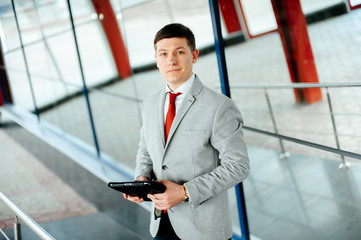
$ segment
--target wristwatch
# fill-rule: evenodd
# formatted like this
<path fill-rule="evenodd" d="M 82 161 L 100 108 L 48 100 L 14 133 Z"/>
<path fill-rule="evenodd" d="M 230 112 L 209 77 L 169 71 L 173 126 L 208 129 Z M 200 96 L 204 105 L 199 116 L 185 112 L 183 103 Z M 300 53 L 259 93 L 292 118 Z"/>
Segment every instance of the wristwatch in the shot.
<path fill-rule="evenodd" d="M 189 202 L 189 195 L 187 190 L 185 186 L 183 185 L 182 185 L 184 192 L 184 194 L 181 200 L 183 203 L 188 202 Z"/>

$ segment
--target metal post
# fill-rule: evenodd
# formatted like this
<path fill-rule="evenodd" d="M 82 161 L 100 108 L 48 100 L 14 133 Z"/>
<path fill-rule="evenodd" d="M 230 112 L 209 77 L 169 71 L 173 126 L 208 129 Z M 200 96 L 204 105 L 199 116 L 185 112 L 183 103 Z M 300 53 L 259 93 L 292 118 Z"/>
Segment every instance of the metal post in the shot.
<path fill-rule="evenodd" d="M 23 56 L 24 60 L 25 68 L 26 68 L 27 76 L 29 84 L 33 102 L 34 106 L 34 112 L 38 119 L 39 121 L 40 119 L 39 113 L 36 101 L 33 87 L 31 79 L 31 77 L 29 69 L 25 52 L 24 45 L 22 40 L 22 36 L 19 25 L 18 21 L 17 14 L 15 7 L 14 0 L 11 1 L 14 15 L 17 28 L 18 36 L 19 34 L 19 39 L 21 46 Z"/>
<path fill-rule="evenodd" d="M 242 182 L 235 186 L 237 198 L 238 214 L 240 217 L 241 215 L 240 220 L 241 229 L 242 239 L 246 240 L 250 240 L 250 234 L 249 230 L 248 219 L 246 209 L 245 197 L 244 196 L 243 184 Z"/>
<path fill-rule="evenodd" d="M 340 146 L 337 131 L 336 124 L 335 122 L 333 110 L 330 96 L 329 92 L 328 87 L 324 87 L 326 88 L 328 104 L 329 108 L 330 114 L 331 119 L 334 133 L 336 142 L 337 149 L 340 150 Z M 341 155 L 342 162 L 339 166 L 340 169 L 347 169 L 349 168 L 351 164 L 345 160 L 345 159 L 344 155 Z"/>
<path fill-rule="evenodd" d="M 218 66 L 220 77 L 222 93 L 227 96 L 231 97 L 229 84 L 228 75 L 225 57 L 224 44 L 223 38 L 221 30 L 220 17 L 218 2 L 217 0 L 209 0 L 210 9 L 211 13 L 212 23 L 213 30 L 215 43 L 215 49 L 217 57 Z"/>
<path fill-rule="evenodd" d="M 278 134 L 278 130 L 276 122 L 274 115 L 273 110 L 270 99 L 268 93 L 267 89 L 265 88 L 264 87 L 265 95 L 266 99 L 269 110 L 270 115 L 273 125 L 274 130 L 276 134 Z M 287 158 L 291 155 L 287 152 L 286 152 L 284 147 L 283 142 L 280 138 L 279 140 L 280 146 L 282 152 L 279 156 L 280 159 Z"/>
<path fill-rule="evenodd" d="M 80 54 L 75 27 L 71 8 L 70 1 L 71 0 L 67 0 L 67 3 L 70 17 L 73 35 L 77 54 L 80 71 L 82 79 L 83 87 L 83 94 L 86 101 L 89 116 L 90 120 L 91 128 L 93 136 L 93 139 L 98 157 L 100 157 L 100 150 L 95 129 L 95 125 L 94 122 L 88 94 L 88 90 L 86 84 Z"/>
<path fill-rule="evenodd" d="M 14 227 L 14 239 L 16 240 L 20 240 L 22 239 L 21 232 L 21 224 L 20 224 L 17 216 L 15 216 L 15 221 L 13 225 Z"/>
<path fill-rule="evenodd" d="M 210 11 L 212 20 L 212 24 L 215 41 L 215 48 L 217 56 L 218 65 L 220 77 L 222 93 L 226 96 L 231 97 L 229 84 L 228 77 L 226 62 L 225 58 L 224 43 L 222 34 L 221 29 L 219 8 L 217 0 L 209 0 Z M 242 240 L 249 240 L 250 238 L 249 230 L 248 221 L 246 210 L 245 200 L 243 188 L 241 183 L 236 186 L 236 194 L 238 205 L 239 217 L 240 225 L 242 233 Z"/>

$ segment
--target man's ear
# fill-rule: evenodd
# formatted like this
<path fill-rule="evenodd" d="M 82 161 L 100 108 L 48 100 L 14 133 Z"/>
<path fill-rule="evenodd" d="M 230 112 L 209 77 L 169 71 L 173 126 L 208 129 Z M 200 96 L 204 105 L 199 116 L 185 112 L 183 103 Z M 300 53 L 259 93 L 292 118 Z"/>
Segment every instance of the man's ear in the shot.
<path fill-rule="evenodd" d="M 198 49 L 194 49 L 192 53 L 193 59 L 192 58 L 192 63 L 196 63 L 199 55 L 199 50 Z"/>
<path fill-rule="evenodd" d="M 157 54 L 155 52 L 154 56 L 156 61 L 157 68 L 159 68 L 158 65 L 157 58 Z"/>

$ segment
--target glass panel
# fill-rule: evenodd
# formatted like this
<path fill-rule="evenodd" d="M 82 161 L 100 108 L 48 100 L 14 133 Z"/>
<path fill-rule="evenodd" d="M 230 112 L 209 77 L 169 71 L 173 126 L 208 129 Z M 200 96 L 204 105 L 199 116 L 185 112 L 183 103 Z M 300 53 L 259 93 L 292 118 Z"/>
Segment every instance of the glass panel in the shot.
<path fill-rule="evenodd" d="M 123 10 L 117 13 L 119 24 L 121 26 L 123 35 L 126 36 L 127 42 L 127 46 L 130 58 L 130 62 L 133 67 L 142 66 L 150 63 L 154 63 L 154 55 L 153 42 L 154 36 L 159 29 L 170 22 L 180 22 L 191 28 L 197 38 L 196 41 L 198 49 L 213 43 L 213 35 L 208 2 L 201 0 L 188 1 L 184 0 L 178 1 L 171 1 L 159 0 L 151 1 L 138 5 L 131 6 L 124 1 L 124 6 L 122 6 L 123 2 L 115 1 L 112 2 L 115 9 L 121 9 Z M 138 37 L 140 32 L 143 37 Z M 152 12 L 148 10 L 152 8 Z M 148 24 L 151 20 L 152 24 Z"/>
<path fill-rule="evenodd" d="M 233 231 L 235 235 L 241 236 L 241 231 L 239 218 L 238 209 L 236 192 L 234 186 L 227 191 L 229 203 L 229 207 L 232 224 Z"/>
<path fill-rule="evenodd" d="M 213 30 L 211 20 L 210 11 L 208 1 L 207 4 L 204 0 L 200 0 L 186 1 L 187 0 L 179 1 L 170 1 L 168 0 L 163 2 L 167 3 L 168 2 L 171 9 L 171 13 L 173 16 L 175 22 L 179 22 L 189 27 L 193 32 L 196 37 L 197 48 L 201 49 L 210 45 L 214 45 Z M 226 29 L 222 24 L 223 36 L 226 36 L 227 32 Z M 223 21 L 220 22 L 223 24 Z"/>
<path fill-rule="evenodd" d="M 347 87 L 343 88 L 330 88 L 329 91 L 334 114 L 337 131 L 339 140 L 340 148 L 344 150 L 356 153 L 361 154 L 361 91 L 361 87 Z M 351 158 L 347 158 L 348 160 L 353 161 L 358 161 Z"/>
<path fill-rule="evenodd" d="M 126 42 L 130 60 L 131 66 L 135 67 L 154 62 L 154 56 L 153 41 L 155 33 L 164 25 L 168 24 L 170 21 L 169 13 L 163 0 L 155 0 L 139 5 L 133 6 L 135 7 L 124 8 L 121 14 L 123 22 L 119 23 L 122 28 L 122 32 L 128 40 Z M 148 10 L 152 8 L 152 12 Z M 148 23 L 152 21 L 152 25 Z M 139 37 L 140 32 L 142 37 Z"/>
<path fill-rule="evenodd" d="M 100 25 L 99 26 L 98 21 L 94 21 L 77 27 L 76 30 L 80 54 L 81 55 L 82 65 L 87 86 L 93 86 L 117 78 L 119 78 L 115 66 L 111 52 L 110 52 L 108 44 Z M 79 64 L 72 67 L 79 67 Z"/>
<path fill-rule="evenodd" d="M 72 15 L 73 13 L 74 24 L 77 26 L 90 21 L 94 19 L 94 14 L 95 14 L 92 4 L 91 6 L 91 1 L 85 0 L 78 0 L 76 1 L 70 1 L 71 5 Z"/>
<path fill-rule="evenodd" d="M 1 42 L 2 48 L 5 53 L 10 50 L 21 46 L 17 30 L 16 23 L 12 7 L 11 2 L 10 0 L 5 0 L 0 3 L 0 15 L 1 19 L 0 24 L 0 32 Z"/>
<path fill-rule="evenodd" d="M 242 6 L 249 32 L 253 36 L 267 32 L 272 30 L 277 29 L 277 23 L 274 14 L 271 2 L 270 0 L 241 0 Z"/>
<path fill-rule="evenodd" d="M 350 0 L 350 5 L 353 7 L 361 4 L 361 0 Z"/>
<path fill-rule="evenodd" d="M 304 14 L 312 13 L 313 12 L 324 9 L 331 6 L 341 3 L 345 3 L 345 1 L 341 0 L 300 0 L 303 12 L 304 12 Z"/>
<path fill-rule="evenodd" d="M 335 139 L 333 135 L 333 129 L 329 111 L 329 107 L 327 103 L 327 97 L 324 90 L 323 93 L 323 97 L 324 101 L 321 101 L 315 104 L 295 105 L 294 94 L 292 89 L 279 89 L 270 91 L 270 97 L 272 100 L 272 104 L 274 111 L 275 119 L 280 134 L 307 141 L 332 147 L 335 147 Z M 294 153 L 304 154 L 306 150 L 308 155 L 313 152 L 312 148 L 306 149 L 303 145 L 291 144 L 287 141 L 283 141 L 287 151 Z M 273 148 L 277 150 L 277 147 Z M 317 154 L 321 154 L 318 151 Z"/>
<path fill-rule="evenodd" d="M 50 61 L 49 56 L 43 43 L 44 42 L 38 42 L 40 43 L 33 44 L 25 48 L 26 57 L 30 73 L 32 83 L 34 87 L 35 99 L 36 99 L 37 107 L 41 108 L 54 101 L 54 96 L 51 90 L 49 92 L 49 88 L 52 84 L 51 79 L 57 78 L 57 76 L 54 68 L 54 64 Z"/>
<path fill-rule="evenodd" d="M 80 69 L 78 59 L 75 48 L 73 33 L 71 31 L 67 31 L 60 34 L 55 37 L 48 38 L 47 40 L 51 54 L 53 55 L 55 62 L 61 73 L 63 79 L 70 84 L 73 84 L 77 86 L 82 86 L 82 83 Z"/>
<path fill-rule="evenodd" d="M 94 148 L 94 142 L 91 130 L 90 122 L 86 104 L 85 99 L 81 93 L 82 88 L 78 88 L 72 85 L 65 85 L 60 82 L 52 82 L 51 84 L 47 83 L 48 89 L 44 89 L 53 94 L 53 100 L 52 105 L 49 106 L 41 112 L 41 119 L 50 123 L 62 129 L 66 133 L 72 135 L 88 144 Z M 58 101 L 58 96 L 61 96 L 68 92 L 76 92 L 77 94 L 64 99 L 60 99 L 63 101 Z M 45 84 L 47 80 L 41 79 L 36 79 L 38 84 L 37 87 L 41 84 Z"/>
<path fill-rule="evenodd" d="M 13 101 L 16 106 L 24 109 L 30 111 L 34 111 L 35 108 L 31 93 L 28 76 L 26 72 L 24 60 L 23 55 L 21 49 L 5 54 L 4 58 L 5 57 L 8 79 L 12 95 Z"/>
<path fill-rule="evenodd" d="M 56 69 L 56 63 L 52 62 L 50 56 L 54 52 L 46 48 L 44 42 L 30 45 L 26 49 L 26 54 L 37 106 L 40 111 L 40 118 L 60 128 L 66 132 L 82 140 L 92 146 L 94 144 L 93 141 L 87 108 L 85 100 L 82 94 L 82 84 L 79 77 L 71 76 L 77 73 L 72 69 L 79 64 L 75 61 L 73 66 L 67 66 L 67 70 L 72 72 L 72 75 L 65 75 L 66 71 L 62 71 L 60 77 Z M 64 61 L 71 63 L 71 59 L 65 57 Z M 70 98 L 75 95 L 79 97 Z M 50 46 L 55 41 L 51 41 Z M 64 34 L 58 36 L 61 38 Z"/>
<path fill-rule="evenodd" d="M 71 27 L 70 23 L 68 7 L 66 1 L 37 1 L 36 7 L 38 15 L 39 21 L 43 30 L 45 35 L 49 37 L 50 36 L 70 29 Z"/>
<path fill-rule="evenodd" d="M 23 44 L 26 45 L 26 44 L 40 40 L 42 37 L 36 12 L 35 13 L 33 2 L 27 1 L 14 1 L 15 6 L 17 15 L 17 19 L 19 26 L 21 34 Z"/>
<path fill-rule="evenodd" d="M 110 92 L 107 93 L 103 92 L 93 92 L 90 96 L 98 138 L 102 152 L 111 157 L 120 163 L 125 165 L 133 170 L 135 166 L 136 153 L 138 148 L 140 127 L 141 126 L 140 113 L 140 107 L 137 102 L 133 99 L 137 99 L 130 79 L 107 86 L 101 90 Z M 128 99 L 129 96 L 132 99 Z"/>

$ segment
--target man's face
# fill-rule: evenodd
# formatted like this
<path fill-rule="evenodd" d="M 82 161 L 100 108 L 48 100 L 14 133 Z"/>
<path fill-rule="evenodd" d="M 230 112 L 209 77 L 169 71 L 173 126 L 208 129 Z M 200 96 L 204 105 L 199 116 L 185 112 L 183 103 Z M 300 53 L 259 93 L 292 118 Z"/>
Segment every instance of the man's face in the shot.
<path fill-rule="evenodd" d="M 157 65 L 163 78 L 167 81 L 168 86 L 173 90 L 177 88 L 190 78 L 192 74 L 192 69 L 193 65 L 197 60 L 199 52 L 197 49 L 191 51 L 190 47 L 189 47 L 185 38 L 166 38 L 161 40 L 156 43 L 156 51 L 155 56 Z"/>

